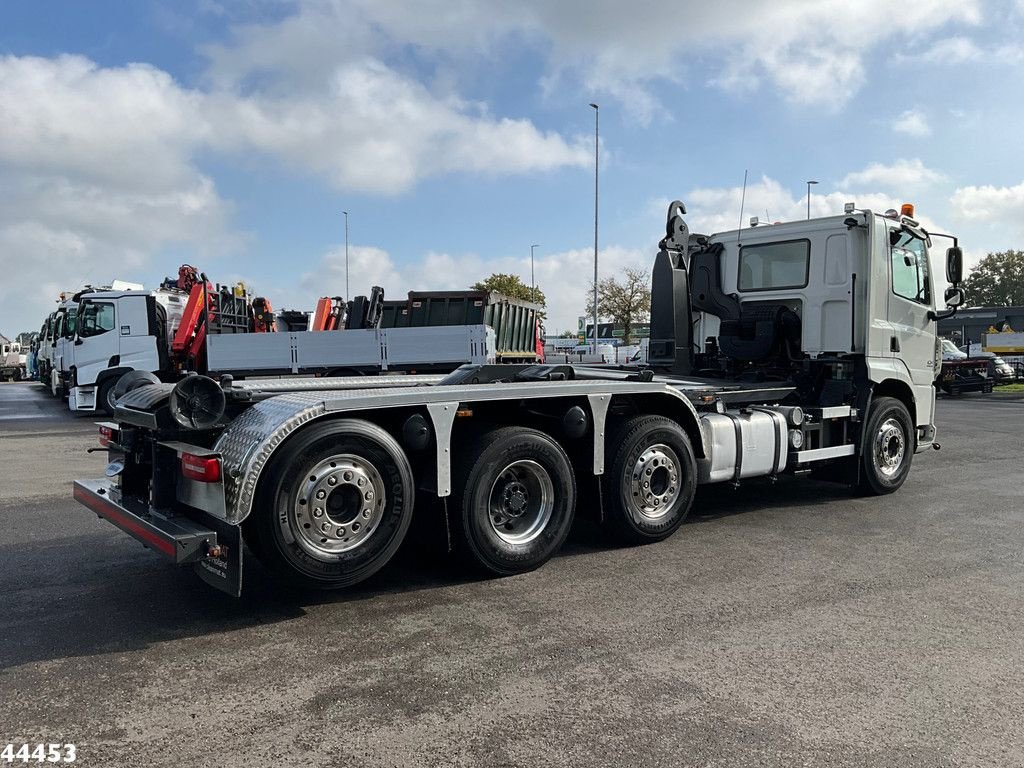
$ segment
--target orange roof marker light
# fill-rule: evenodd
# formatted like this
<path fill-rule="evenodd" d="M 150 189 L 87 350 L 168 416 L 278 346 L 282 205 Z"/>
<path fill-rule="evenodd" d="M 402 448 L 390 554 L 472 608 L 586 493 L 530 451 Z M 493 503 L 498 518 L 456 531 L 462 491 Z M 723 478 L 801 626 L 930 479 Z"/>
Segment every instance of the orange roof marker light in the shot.
<path fill-rule="evenodd" d="M 914 205 L 911 203 L 904 203 L 901 207 L 901 215 L 906 217 L 913 218 L 914 216 Z"/>

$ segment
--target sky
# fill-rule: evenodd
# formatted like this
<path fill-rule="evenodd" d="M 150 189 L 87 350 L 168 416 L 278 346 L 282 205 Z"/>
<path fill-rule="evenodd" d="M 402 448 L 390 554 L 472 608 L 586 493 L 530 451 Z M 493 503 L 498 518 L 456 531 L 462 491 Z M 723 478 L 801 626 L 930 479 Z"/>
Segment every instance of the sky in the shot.
<path fill-rule="evenodd" d="M 60 291 L 122 278 L 153 287 L 187 261 L 221 284 L 243 280 L 278 309 L 313 309 L 318 296 L 345 294 L 345 211 L 348 211 L 351 294 L 381 285 L 390 299 L 412 290 L 462 289 L 496 271 L 531 277 L 530 246 L 534 243 L 536 283 L 548 296 L 548 331 L 576 328 L 593 270 L 595 112 L 588 103 L 600 105 L 600 276 L 651 266 L 670 200 L 686 202 L 691 230 L 708 233 L 738 227 L 743 173 L 748 175 L 743 221 L 754 215 L 777 221 L 806 217 L 806 180 L 812 180 L 811 215 L 837 215 L 846 201 L 882 210 L 910 200 L 927 227 L 959 235 L 970 265 L 989 252 L 1024 247 L 1024 0 L 920 0 L 898 6 L 879 0 L 692 1 L 642 0 L 387 0 L 93 0 L 3 0 L 0 4 L 0 333 L 37 329 Z"/>

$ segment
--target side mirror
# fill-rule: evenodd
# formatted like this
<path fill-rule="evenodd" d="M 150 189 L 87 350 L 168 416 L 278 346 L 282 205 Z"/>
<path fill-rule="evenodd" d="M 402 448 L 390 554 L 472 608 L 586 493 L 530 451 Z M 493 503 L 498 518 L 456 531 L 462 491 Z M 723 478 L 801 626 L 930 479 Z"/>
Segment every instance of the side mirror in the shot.
<path fill-rule="evenodd" d="M 946 273 L 947 281 L 956 287 L 963 279 L 963 257 L 962 250 L 957 246 L 953 246 L 947 249 L 946 256 Z"/>
<path fill-rule="evenodd" d="M 963 304 L 966 298 L 964 290 L 959 287 L 950 287 L 946 289 L 944 296 L 946 305 L 949 308 L 958 308 Z"/>

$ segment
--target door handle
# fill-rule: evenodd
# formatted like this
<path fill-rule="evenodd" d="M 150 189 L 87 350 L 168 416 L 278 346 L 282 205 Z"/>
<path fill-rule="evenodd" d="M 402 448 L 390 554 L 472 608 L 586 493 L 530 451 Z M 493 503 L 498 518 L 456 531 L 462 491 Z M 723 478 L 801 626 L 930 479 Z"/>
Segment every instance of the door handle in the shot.
<path fill-rule="evenodd" d="M 890 351 L 896 353 L 900 352 L 900 346 L 899 339 L 895 336 L 891 336 L 890 341 Z"/>

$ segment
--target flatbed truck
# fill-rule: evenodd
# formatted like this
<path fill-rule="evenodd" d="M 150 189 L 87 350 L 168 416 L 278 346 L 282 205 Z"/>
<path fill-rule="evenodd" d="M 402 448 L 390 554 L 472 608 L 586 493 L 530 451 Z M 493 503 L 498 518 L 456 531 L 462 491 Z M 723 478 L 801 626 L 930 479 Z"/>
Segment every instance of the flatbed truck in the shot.
<path fill-rule="evenodd" d="M 402 543 L 414 514 L 446 536 L 451 548 L 480 573 L 504 577 L 540 567 L 561 547 L 576 514 L 593 516 L 619 541 L 639 544 L 664 540 L 678 530 L 690 511 L 698 484 L 740 482 L 789 474 L 834 478 L 868 494 L 890 494 L 903 486 L 916 453 L 937 447 L 933 384 L 941 359 L 935 324 L 962 303 L 962 254 L 956 243 L 946 251 L 945 309 L 938 309 L 929 257 L 931 238 L 908 210 L 881 214 L 847 205 L 845 215 L 704 235 L 690 233 L 679 201 L 672 203 L 653 271 L 651 366 L 644 370 L 564 365 L 467 365 L 445 376 L 220 382 L 198 374 L 176 383 L 142 383 L 116 400 L 115 420 L 99 425 L 110 463 L 103 479 L 76 481 L 73 494 L 83 505 L 174 563 L 191 566 L 202 579 L 233 596 L 242 593 L 243 557 L 251 552 L 280 577 L 310 588 L 344 588 L 362 581 L 385 566 Z"/>

